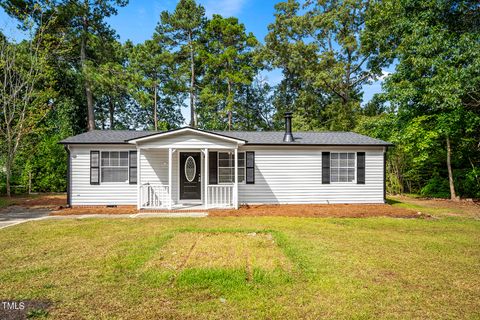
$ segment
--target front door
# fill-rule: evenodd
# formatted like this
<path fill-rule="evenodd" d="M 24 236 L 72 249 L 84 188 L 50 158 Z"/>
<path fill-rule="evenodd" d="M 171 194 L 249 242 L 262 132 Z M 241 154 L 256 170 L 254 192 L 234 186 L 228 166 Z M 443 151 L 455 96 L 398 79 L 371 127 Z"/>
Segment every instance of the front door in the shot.
<path fill-rule="evenodd" d="M 183 153 L 181 151 L 180 156 L 180 200 L 201 200 L 201 181 L 200 177 L 201 171 L 201 158 L 199 152 L 195 152 Z"/>

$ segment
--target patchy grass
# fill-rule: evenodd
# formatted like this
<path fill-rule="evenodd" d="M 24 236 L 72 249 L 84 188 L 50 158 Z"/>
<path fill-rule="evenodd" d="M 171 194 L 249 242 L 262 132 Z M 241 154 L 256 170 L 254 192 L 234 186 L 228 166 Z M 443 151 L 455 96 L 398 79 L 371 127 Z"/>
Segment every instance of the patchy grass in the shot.
<path fill-rule="evenodd" d="M 181 232 L 176 235 L 165 247 L 161 249 L 155 257 L 151 259 L 147 266 L 148 268 L 172 270 L 177 272 L 185 269 L 194 268 L 218 269 L 218 268 L 243 270 L 247 280 L 251 280 L 254 268 L 265 271 L 280 270 L 286 270 L 290 269 L 290 262 L 277 246 L 274 238 L 271 233 L 221 232 Z"/>
<path fill-rule="evenodd" d="M 480 318 L 480 221 L 462 218 L 428 219 L 356 218 L 232 217 L 203 219 L 100 219 L 41 221 L 26 223 L 0 231 L 0 285 L 1 299 L 34 299 L 52 301 L 54 306 L 48 311 L 49 318 L 60 319 L 96 318 L 145 319 L 159 318 L 204 319 L 276 319 L 291 318 L 370 319 Z"/>

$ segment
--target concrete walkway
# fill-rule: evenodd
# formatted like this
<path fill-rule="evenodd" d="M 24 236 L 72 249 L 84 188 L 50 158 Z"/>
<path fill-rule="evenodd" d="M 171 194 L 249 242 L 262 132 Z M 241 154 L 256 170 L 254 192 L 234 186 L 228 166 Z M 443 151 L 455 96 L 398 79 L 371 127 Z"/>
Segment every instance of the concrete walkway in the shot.
<path fill-rule="evenodd" d="M 45 208 L 29 208 L 17 206 L 11 206 L 0 211 L 0 229 L 6 228 L 12 226 L 29 221 L 42 220 L 48 219 L 51 220 L 74 219 L 102 218 L 113 219 L 145 218 L 199 218 L 208 216 L 208 213 L 204 212 L 196 212 L 154 213 L 121 214 L 89 214 L 79 215 L 57 216 L 49 216 L 50 210 Z"/>
<path fill-rule="evenodd" d="M 88 214 L 76 215 L 54 216 L 49 216 L 45 219 L 77 219 L 100 218 L 125 219 L 134 218 L 194 218 L 207 217 L 209 213 L 203 212 L 176 212 L 172 213 L 167 212 L 163 213 L 148 213 L 126 214 Z"/>
<path fill-rule="evenodd" d="M 0 211 L 0 229 L 19 224 L 24 222 L 36 220 L 45 219 L 49 214 L 50 210 L 46 208 L 29 208 L 18 206 L 10 206 Z"/>

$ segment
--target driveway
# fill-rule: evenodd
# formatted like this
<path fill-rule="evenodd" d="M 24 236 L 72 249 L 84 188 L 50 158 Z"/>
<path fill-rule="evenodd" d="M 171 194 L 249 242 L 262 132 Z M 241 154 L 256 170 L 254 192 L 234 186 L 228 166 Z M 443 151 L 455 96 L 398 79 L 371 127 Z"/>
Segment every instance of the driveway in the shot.
<path fill-rule="evenodd" d="M 10 206 L 1 210 L 0 211 L 0 229 L 4 228 L 28 221 L 42 218 L 48 216 L 50 209 L 46 208 L 30 208 L 18 206 Z"/>

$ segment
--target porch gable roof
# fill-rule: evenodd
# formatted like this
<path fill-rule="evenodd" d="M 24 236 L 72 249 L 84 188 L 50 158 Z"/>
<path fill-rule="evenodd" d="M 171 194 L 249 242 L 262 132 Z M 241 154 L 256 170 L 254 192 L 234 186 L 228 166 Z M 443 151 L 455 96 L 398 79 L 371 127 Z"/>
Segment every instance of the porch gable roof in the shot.
<path fill-rule="evenodd" d="M 168 131 L 160 132 L 155 132 L 146 136 L 138 137 L 126 140 L 126 142 L 132 144 L 136 144 L 140 142 L 146 142 L 154 139 L 167 137 L 173 135 L 184 133 L 190 133 L 202 135 L 230 142 L 236 143 L 242 145 L 246 143 L 247 141 L 243 139 L 232 137 L 227 136 L 219 133 L 208 131 L 190 127 L 185 127 L 181 128 Z"/>

